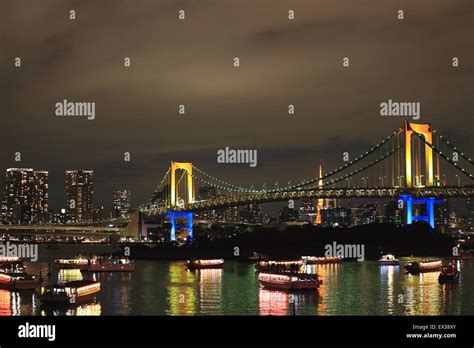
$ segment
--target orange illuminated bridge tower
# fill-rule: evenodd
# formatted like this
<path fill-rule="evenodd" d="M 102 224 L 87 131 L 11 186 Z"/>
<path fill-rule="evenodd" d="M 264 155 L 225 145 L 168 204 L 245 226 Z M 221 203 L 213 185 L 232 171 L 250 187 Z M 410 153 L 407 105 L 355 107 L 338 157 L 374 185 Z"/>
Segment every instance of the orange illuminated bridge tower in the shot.
<path fill-rule="evenodd" d="M 406 184 L 407 188 L 428 186 L 427 187 L 433 186 L 434 179 L 433 162 L 433 151 L 430 145 L 432 145 L 432 133 L 430 124 L 418 124 L 407 122 L 406 121 L 404 126 L 405 138 L 405 152 Z M 413 160 L 412 152 L 413 154 L 412 138 L 415 133 L 424 138 L 425 144 L 425 154 L 424 158 L 425 162 L 425 185 L 422 184 L 421 176 L 418 176 L 418 182 L 414 182 L 412 173 L 413 171 L 412 167 L 414 163 L 417 169 L 422 159 L 420 152 L 417 157 Z"/>

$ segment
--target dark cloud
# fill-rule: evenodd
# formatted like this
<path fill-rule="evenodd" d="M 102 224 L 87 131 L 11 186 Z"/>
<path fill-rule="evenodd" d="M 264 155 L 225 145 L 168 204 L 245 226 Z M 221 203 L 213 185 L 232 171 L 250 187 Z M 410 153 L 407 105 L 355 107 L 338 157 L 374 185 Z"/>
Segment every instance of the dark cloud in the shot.
<path fill-rule="evenodd" d="M 173 1 L 156 0 L 48 1 L 2 0 L 0 7 L 0 104 L 1 108 L 0 169 L 19 165 L 13 161 L 13 152 L 20 151 L 23 155 L 21 166 L 50 170 L 52 207 L 59 208 L 63 203 L 64 170 L 87 167 L 95 170 L 96 203 L 109 205 L 113 188 L 126 187 L 132 190 L 135 205 L 147 200 L 171 160 L 192 161 L 216 175 L 242 185 L 261 184 L 267 181 L 295 181 L 314 174 L 320 160 L 329 168 L 341 165 L 341 152 L 358 153 L 399 127 L 403 119 L 379 117 L 379 104 L 388 99 L 421 102 L 422 119 L 461 143 L 465 153 L 474 153 L 472 137 L 472 26 L 473 4 L 470 0 L 438 1 L 327 1 L 227 0 Z M 259 149 L 259 167 L 255 168 L 216 165 L 216 150 L 226 147 Z M 54 103 L 64 99 L 96 102 L 96 120 L 59 118 L 54 115 Z M 11 64 L 16 56 L 22 57 L 23 67 L 16 70 Z M 177 9 L 186 9 L 186 22 L 177 21 Z M 459 57 L 461 66 L 454 70 L 449 64 L 453 56 Z M 351 57 L 351 68 L 342 68 L 342 57 Z M 287 104 L 295 104 L 296 116 L 287 115 Z M 178 116 L 178 104 L 186 104 L 186 116 Z M 122 68 L 125 56 L 132 58 L 132 68 Z M 76 9 L 77 19 L 71 22 L 67 16 L 70 9 Z M 398 8 L 405 11 L 405 21 L 395 19 Z M 287 21 L 288 9 L 295 9 L 296 20 Z M 241 58 L 241 68 L 232 68 L 232 58 Z M 132 163 L 123 162 L 124 151 L 132 153 Z"/>

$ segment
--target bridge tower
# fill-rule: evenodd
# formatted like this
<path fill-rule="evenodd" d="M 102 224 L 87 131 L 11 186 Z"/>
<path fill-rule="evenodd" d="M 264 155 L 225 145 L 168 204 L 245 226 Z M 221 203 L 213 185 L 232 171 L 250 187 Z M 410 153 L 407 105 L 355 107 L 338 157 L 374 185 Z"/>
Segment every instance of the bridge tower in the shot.
<path fill-rule="evenodd" d="M 433 150 L 428 144 L 432 145 L 432 137 L 431 124 L 417 124 L 406 121 L 404 127 L 405 125 L 405 169 L 406 187 L 411 188 L 418 185 L 413 182 L 412 170 L 412 166 L 415 161 L 421 161 L 421 158 L 415 158 L 413 161 L 412 154 L 412 135 L 415 133 L 421 134 L 426 142 L 425 147 L 425 171 L 426 185 L 422 185 L 422 181 L 419 179 L 419 186 L 426 186 L 430 187 L 433 186 L 434 171 L 433 168 Z"/>
<path fill-rule="evenodd" d="M 177 199 L 176 171 L 176 170 L 180 169 L 185 171 L 186 175 L 187 185 L 187 196 L 186 203 L 191 204 L 189 203 L 194 203 L 194 199 L 193 180 L 192 175 L 193 167 L 191 162 L 175 162 L 171 161 L 171 169 L 170 173 L 171 177 L 171 189 L 170 187 L 171 195 L 171 199 L 170 203 L 172 208 L 177 206 L 176 198 Z"/>
<path fill-rule="evenodd" d="M 428 186 L 429 187 L 433 186 L 434 181 L 433 158 L 433 150 L 428 144 L 432 144 L 432 135 L 431 124 L 417 124 L 406 121 L 404 125 L 405 137 L 405 169 L 406 187 L 408 188 Z M 414 199 L 410 194 L 400 196 L 405 210 L 405 216 L 406 224 L 411 224 L 415 221 L 425 221 L 433 228 L 435 228 L 434 215 L 435 217 L 435 203 L 440 203 L 440 201 L 433 198 Z M 421 163 L 422 158 L 420 153 L 418 153 L 419 158 L 413 158 L 412 153 L 412 135 L 416 133 L 420 134 L 426 142 L 425 147 L 425 154 L 424 158 L 425 164 L 425 186 L 421 179 L 421 174 L 418 178 L 418 182 L 414 182 L 412 173 L 413 169 L 412 167 L 413 163 Z M 414 214 L 414 204 L 425 205 L 427 215 L 420 215 L 418 216 Z"/>
<path fill-rule="evenodd" d="M 170 208 L 172 209 L 179 206 L 183 203 L 188 204 L 194 203 L 193 173 L 193 166 L 191 162 L 176 162 L 172 161 L 170 168 Z M 170 240 L 176 240 L 176 228 L 186 228 L 188 232 L 188 239 L 192 239 L 193 235 L 193 216 L 192 212 L 180 212 L 171 210 L 167 212 L 166 217 L 170 219 L 171 225 Z M 180 203 L 178 200 L 178 184 L 176 181 L 176 170 L 181 170 L 185 171 L 187 187 L 185 201 Z M 184 220 L 187 222 L 183 225 L 180 225 L 179 222 Z"/>

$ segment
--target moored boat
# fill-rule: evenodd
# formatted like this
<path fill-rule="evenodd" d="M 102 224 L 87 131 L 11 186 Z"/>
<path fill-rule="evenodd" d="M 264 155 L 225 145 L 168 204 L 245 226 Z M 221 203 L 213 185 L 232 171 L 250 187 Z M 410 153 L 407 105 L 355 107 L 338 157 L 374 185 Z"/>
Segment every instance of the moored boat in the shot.
<path fill-rule="evenodd" d="M 89 259 L 82 257 L 77 257 L 73 259 L 56 259 L 55 258 L 54 263 L 62 269 L 74 269 L 87 270 L 89 266 Z"/>
<path fill-rule="evenodd" d="M 44 287 L 41 288 L 40 299 L 43 305 L 51 305 L 66 306 L 85 303 L 93 301 L 98 293 L 100 292 L 100 282 L 89 280 L 79 280 L 77 281 L 73 281 L 62 284 L 56 284 Z"/>
<path fill-rule="evenodd" d="M 197 269 L 201 269 L 218 268 L 222 267 L 224 263 L 224 259 L 220 258 L 222 259 L 202 259 L 188 260 L 186 263 L 186 267 L 191 270 Z"/>
<path fill-rule="evenodd" d="M 441 260 L 425 260 L 417 262 L 412 262 L 405 265 L 405 268 L 408 273 L 415 274 L 423 273 L 428 272 L 433 272 L 440 271 L 442 268 L 442 264 Z"/>
<path fill-rule="evenodd" d="M 399 260 L 395 258 L 395 256 L 391 254 L 386 254 L 388 255 L 383 255 L 378 261 L 379 264 L 382 265 L 399 265 Z"/>
<path fill-rule="evenodd" d="M 438 278 L 439 283 L 443 284 L 446 283 L 454 283 L 458 282 L 460 273 L 457 266 L 457 263 L 454 259 L 451 263 L 443 267 L 440 274 Z"/>
<path fill-rule="evenodd" d="M 300 258 L 308 264 L 323 264 L 338 263 L 342 260 L 340 258 L 336 257 L 326 257 L 308 256 L 303 256 Z"/>
<path fill-rule="evenodd" d="M 40 285 L 41 281 L 39 277 L 25 273 L 14 273 L 10 274 L 6 273 L 0 273 L 0 289 L 4 289 L 13 291 L 22 290 L 34 290 Z"/>
<path fill-rule="evenodd" d="M 295 273 L 297 272 L 301 272 L 303 267 L 306 265 L 306 261 L 301 259 L 296 260 L 287 260 L 277 261 L 273 260 L 265 261 L 261 261 L 255 264 L 256 271 L 277 272 L 291 272 Z"/>
<path fill-rule="evenodd" d="M 119 258 L 103 259 L 99 258 L 97 259 L 93 259 L 89 261 L 88 268 L 84 271 L 91 272 L 133 272 L 135 267 L 135 262 L 126 258 L 122 258 L 118 259 Z"/>
<path fill-rule="evenodd" d="M 287 290 L 312 290 L 317 289 L 322 282 L 319 278 L 317 274 L 296 273 L 280 272 L 259 272 L 258 279 L 261 285 L 266 288 L 278 289 Z"/>
<path fill-rule="evenodd" d="M 26 268 L 24 264 L 22 259 L 18 257 L 5 256 L 1 256 L 3 257 L 0 257 L 0 272 L 2 272 L 12 274 L 16 274 L 16 273 L 20 274 L 24 273 Z"/>

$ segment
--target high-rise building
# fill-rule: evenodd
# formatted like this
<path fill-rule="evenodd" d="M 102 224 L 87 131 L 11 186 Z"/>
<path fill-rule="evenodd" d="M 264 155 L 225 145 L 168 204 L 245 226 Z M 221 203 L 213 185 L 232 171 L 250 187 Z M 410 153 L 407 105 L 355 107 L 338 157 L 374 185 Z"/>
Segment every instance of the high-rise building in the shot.
<path fill-rule="evenodd" d="M 48 172 L 44 171 L 35 171 L 30 168 L 9 168 L 6 172 L 5 188 L 2 203 L 2 217 L 4 222 L 14 224 L 43 223 L 48 221 Z"/>
<path fill-rule="evenodd" d="M 33 171 L 33 178 L 31 183 L 32 187 L 32 195 L 31 218 L 33 223 L 44 223 L 49 222 L 48 201 L 48 171 Z"/>
<path fill-rule="evenodd" d="M 122 218 L 128 216 L 130 212 L 131 208 L 131 195 L 130 191 L 126 190 L 116 190 L 118 191 L 114 191 L 113 198 L 113 216 L 116 218 Z"/>
<path fill-rule="evenodd" d="M 70 170 L 66 172 L 66 212 L 69 218 L 69 221 L 76 222 L 92 221 L 93 217 L 93 170 Z"/>

